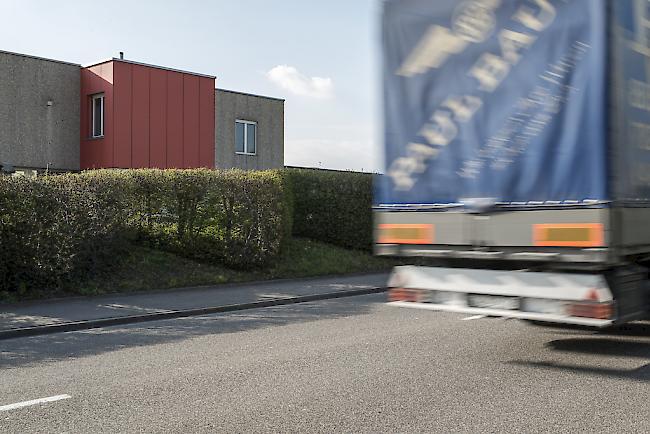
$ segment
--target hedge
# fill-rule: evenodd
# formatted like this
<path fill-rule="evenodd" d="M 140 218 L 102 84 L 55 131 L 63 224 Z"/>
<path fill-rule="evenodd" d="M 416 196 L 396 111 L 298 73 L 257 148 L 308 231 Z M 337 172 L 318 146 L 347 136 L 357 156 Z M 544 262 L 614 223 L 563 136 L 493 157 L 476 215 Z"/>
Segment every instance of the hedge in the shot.
<path fill-rule="evenodd" d="M 113 192 L 120 189 L 119 180 L 97 173 L 85 176 L 77 175 L 56 176 L 33 179 L 0 177 L 0 290 L 13 290 L 38 286 L 55 286 L 76 275 L 90 272 L 105 263 L 123 246 L 123 232 L 119 230 L 123 221 L 121 204 L 113 198 Z"/>
<path fill-rule="evenodd" d="M 221 171 L 200 169 L 196 170 L 139 170 L 126 172 L 125 176 L 129 178 L 130 190 L 127 194 L 131 201 L 128 208 L 132 210 L 127 223 L 142 240 L 152 243 L 156 247 L 198 260 L 223 263 L 235 268 L 246 268 L 263 266 L 277 256 L 290 231 L 288 219 L 290 215 L 290 194 L 286 193 L 282 176 L 278 171 L 248 172 L 239 170 Z"/>
<path fill-rule="evenodd" d="M 372 175 L 355 173 L 301 169 L 255 172 L 196 169 L 192 170 L 102 170 L 34 178 L 0 177 L 0 291 L 15 291 L 21 289 L 58 287 L 64 282 L 91 275 L 111 265 L 132 242 L 141 243 L 199 261 L 222 263 L 240 269 L 265 266 L 279 255 L 287 239 L 292 235 L 310 238 L 348 248 L 370 250 L 372 243 Z"/>
<path fill-rule="evenodd" d="M 293 233 L 297 236 L 306 237 L 352 249 L 370 250 L 372 246 L 372 191 L 373 175 L 362 173 L 330 171 L 311 169 L 287 169 L 287 175 L 294 199 L 294 210 Z"/>
<path fill-rule="evenodd" d="M 0 177 L 0 291 L 13 291 L 23 288 L 59 286 L 63 281 L 94 272 L 99 268 L 108 266 L 126 245 L 127 240 L 145 242 L 184 256 L 205 261 L 217 261 L 242 269 L 263 266 L 278 255 L 286 238 L 291 232 L 291 195 L 283 173 L 276 171 L 259 172 L 200 170 L 133 170 L 121 171 L 102 170 L 75 174 L 55 175 L 36 178 Z"/>

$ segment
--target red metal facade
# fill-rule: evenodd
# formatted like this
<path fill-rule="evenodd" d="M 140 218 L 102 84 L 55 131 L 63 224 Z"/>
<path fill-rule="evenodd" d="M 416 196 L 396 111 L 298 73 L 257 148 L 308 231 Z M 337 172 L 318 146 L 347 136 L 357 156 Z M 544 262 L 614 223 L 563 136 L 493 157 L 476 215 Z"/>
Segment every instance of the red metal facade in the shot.
<path fill-rule="evenodd" d="M 213 78 L 117 60 L 82 69 L 82 110 L 81 165 L 82 169 L 103 168 L 182 168 L 215 167 L 215 83 Z M 91 139 L 91 97 L 98 93 L 105 93 L 105 109 L 104 138 Z"/>
<path fill-rule="evenodd" d="M 114 162 L 114 118 L 108 114 L 113 113 L 114 101 L 114 74 L 112 61 L 81 70 L 81 109 L 80 118 L 81 122 L 80 153 L 80 165 L 82 169 L 88 168 L 115 167 Z M 92 138 L 91 127 L 92 118 L 91 113 L 92 95 L 104 93 L 105 99 L 104 138 Z"/>

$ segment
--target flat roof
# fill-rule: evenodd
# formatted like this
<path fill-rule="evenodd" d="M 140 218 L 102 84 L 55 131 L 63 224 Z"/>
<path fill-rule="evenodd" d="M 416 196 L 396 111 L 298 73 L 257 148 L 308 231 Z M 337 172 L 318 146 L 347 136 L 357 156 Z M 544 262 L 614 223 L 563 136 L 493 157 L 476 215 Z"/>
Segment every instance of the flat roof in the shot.
<path fill-rule="evenodd" d="M 103 64 L 109 62 L 119 62 L 126 63 L 158 69 L 175 72 L 197 76 L 214 79 L 216 79 L 216 76 L 178 69 L 156 65 L 124 59 L 118 58 L 110 58 L 105 60 L 82 66 L 85 68 L 87 68 Z"/>
<path fill-rule="evenodd" d="M 79 64 L 53 59 L 36 56 L 19 53 L 2 50 L 0 50 L 0 54 L 6 54 L 38 60 L 51 62 L 63 64 L 73 66 L 81 67 L 81 65 Z"/>
<path fill-rule="evenodd" d="M 271 97 L 267 96 L 243 92 L 231 90 L 219 88 L 216 88 L 216 90 L 231 93 L 248 96 L 256 97 L 274 100 L 285 102 L 285 99 L 275 97 Z"/>

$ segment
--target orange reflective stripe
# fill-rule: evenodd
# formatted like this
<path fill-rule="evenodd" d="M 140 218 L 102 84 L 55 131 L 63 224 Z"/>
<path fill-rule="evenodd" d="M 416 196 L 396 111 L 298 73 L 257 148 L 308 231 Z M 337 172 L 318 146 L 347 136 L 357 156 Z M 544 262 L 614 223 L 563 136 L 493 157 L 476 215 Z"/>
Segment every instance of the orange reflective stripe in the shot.
<path fill-rule="evenodd" d="M 378 244 L 418 244 L 422 245 L 429 244 L 433 244 L 435 239 L 435 227 L 431 224 L 381 224 L 377 227 L 379 228 Z"/>
<path fill-rule="evenodd" d="M 599 223 L 588 224 L 539 224 L 533 225 L 533 240 L 535 246 L 544 247 L 603 247 L 605 244 L 604 225 Z"/>

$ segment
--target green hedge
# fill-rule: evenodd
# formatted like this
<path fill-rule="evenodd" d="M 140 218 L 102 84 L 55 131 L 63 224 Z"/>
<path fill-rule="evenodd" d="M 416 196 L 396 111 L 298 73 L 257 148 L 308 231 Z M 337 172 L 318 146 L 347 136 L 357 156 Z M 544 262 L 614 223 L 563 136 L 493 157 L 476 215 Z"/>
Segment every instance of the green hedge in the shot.
<path fill-rule="evenodd" d="M 33 287 L 54 286 L 77 275 L 92 272 L 98 267 L 108 262 L 123 245 L 123 232 L 119 230 L 123 221 L 122 204 L 113 198 L 113 192 L 120 189 L 119 180 L 97 173 L 90 175 L 73 175 L 46 177 L 35 179 L 0 177 L 0 290 L 14 290 Z"/>
<path fill-rule="evenodd" d="M 352 249 L 370 250 L 372 246 L 372 191 L 373 175 L 361 173 L 317 170 L 313 169 L 288 169 L 286 176 L 293 191 L 294 203 L 294 214 L 293 231 L 294 235 L 314 239 Z"/>
<path fill-rule="evenodd" d="M 124 172 L 129 179 L 130 190 L 127 194 L 131 201 L 129 207 L 132 211 L 128 223 L 142 239 L 158 247 L 193 259 L 223 263 L 236 268 L 256 267 L 265 265 L 279 253 L 285 239 L 290 233 L 287 219 L 290 215 L 290 194 L 286 193 L 282 174 L 276 171 L 246 172 L 239 170 L 221 171 L 199 169 L 195 170 L 140 170 Z"/>
<path fill-rule="evenodd" d="M 288 238 L 293 235 L 315 239 L 348 248 L 368 250 L 372 244 L 372 176 L 367 174 L 299 169 L 257 172 L 206 170 L 103 170 L 35 178 L 0 177 L 0 291 L 15 291 L 21 289 L 57 287 L 64 282 L 91 275 L 111 265 L 133 241 L 197 260 L 222 263 L 240 269 L 265 266 L 279 255 Z"/>
<path fill-rule="evenodd" d="M 291 196 L 283 173 L 277 171 L 257 172 L 201 170 L 135 170 L 119 171 L 101 170 L 75 174 L 59 175 L 35 178 L 0 177 L 0 291 L 13 291 L 23 288 L 59 286 L 63 281 L 94 272 L 99 268 L 108 266 L 126 245 L 127 240 L 145 242 L 190 258 L 206 261 L 221 262 L 240 269 L 263 266 L 277 256 L 291 231 Z"/>

